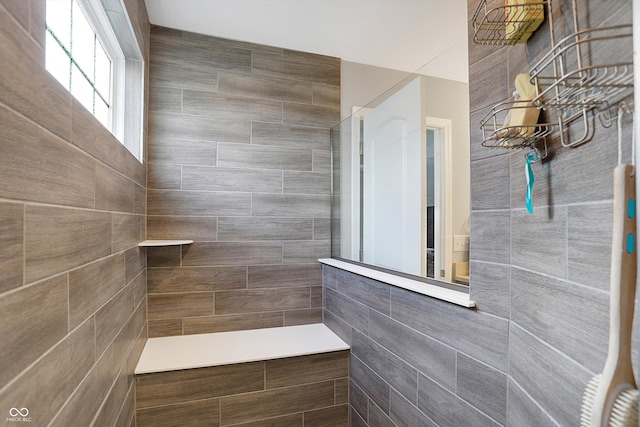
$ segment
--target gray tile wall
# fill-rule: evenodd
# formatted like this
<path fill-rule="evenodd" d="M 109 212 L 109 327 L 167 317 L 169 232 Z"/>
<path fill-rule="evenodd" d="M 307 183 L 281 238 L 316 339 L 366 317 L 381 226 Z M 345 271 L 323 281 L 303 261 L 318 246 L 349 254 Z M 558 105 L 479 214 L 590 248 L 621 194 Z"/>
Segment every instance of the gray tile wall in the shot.
<path fill-rule="evenodd" d="M 576 426 L 579 422 L 582 395 L 587 381 L 603 367 L 607 350 L 609 273 L 612 207 L 612 172 L 617 160 L 616 128 L 606 129 L 598 125 L 593 141 L 574 149 L 562 149 L 554 139 L 549 160 L 535 165 L 534 215 L 526 213 L 524 202 L 523 154 L 486 149 L 480 146 L 479 122 L 488 107 L 512 94 L 515 75 L 529 70 L 550 44 L 546 21 L 525 46 L 487 47 L 476 45 L 470 39 L 471 159 L 472 204 L 471 223 L 471 296 L 477 303 L 477 310 L 470 310 L 395 288 L 330 267 L 324 267 L 324 322 L 352 346 L 350 393 L 351 426 L 498 426 Z M 597 26 L 606 23 L 631 23 L 631 3 L 623 0 L 612 2 L 580 0 L 582 25 Z M 623 160 L 631 161 L 631 121 L 628 115 L 623 122 Z M 468 16 L 472 17 L 479 0 L 468 0 Z M 572 22 L 565 7 L 561 22 Z"/>
<path fill-rule="evenodd" d="M 161 427 L 178 425 L 185 426 L 228 426 L 349 427 L 348 389 L 349 351 L 328 353 L 179 371 L 145 374 L 136 376 L 136 402 L 137 426 Z"/>
<path fill-rule="evenodd" d="M 144 221 L 146 189 L 145 168 L 44 69 L 45 0 L 0 0 L 0 177 L 0 335 L 3 341 L 0 351 L 0 423 L 4 426 L 11 407 L 27 408 L 33 425 L 68 426 L 72 425 L 129 426 L 133 421 L 133 370 L 146 339 L 146 267 L 144 254 L 136 244 L 145 237 Z M 125 4 L 144 54 L 148 59 L 149 27 L 143 0 L 127 0 Z"/>
<path fill-rule="evenodd" d="M 151 69 L 147 237 L 151 239 L 180 238 L 195 240 L 195 244 L 178 248 L 148 249 L 149 336 L 161 336 L 315 323 L 322 322 L 322 274 L 316 259 L 329 256 L 329 236 L 326 232 L 329 218 L 329 128 L 339 122 L 340 59 L 192 34 L 160 27 L 151 27 Z"/>

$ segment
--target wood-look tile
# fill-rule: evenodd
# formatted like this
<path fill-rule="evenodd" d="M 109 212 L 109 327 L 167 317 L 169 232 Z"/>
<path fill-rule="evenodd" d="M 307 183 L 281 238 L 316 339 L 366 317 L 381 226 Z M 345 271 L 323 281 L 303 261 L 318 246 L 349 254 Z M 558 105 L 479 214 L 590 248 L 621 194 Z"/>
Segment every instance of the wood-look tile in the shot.
<path fill-rule="evenodd" d="M 349 403 L 349 378 L 336 379 L 334 383 L 335 397 L 335 404 L 338 405 Z"/>
<path fill-rule="evenodd" d="M 144 248 L 136 247 L 125 251 L 125 283 L 128 283 L 141 273 L 146 267 L 146 252 Z"/>
<path fill-rule="evenodd" d="M 300 287 L 322 286 L 322 272 L 319 264 L 311 264 L 309 265 L 280 265 L 248 266 L 248 287 L 252 288 Z"/>
<path fill-rule="evenodd" d="M 298 325 L 311 324 L 322 323 L 323 318 L 322 313 L 322 308 L 311 308 L 313 309 L 294 310 L 284 311 L 284 326 L 293 326 Z"/>
<path fill-rule="evenodd" d="M 126 375 L 121 375 L 118 368 L 114 369 L 112 365 L 113 359 L 111 355 L 106 354 L 99 358 L 89 372 L 52 421 L 48 425 L 52 427 L 66 427 L 72 425 L 91 425 L 93 420 L 107 396 L 112 385 L 117 377 L 122 376 L 124 379 L 126 388 Z"/>
<path fill-rule="evenodd" d="M 96 349 L 98 356 L 103 353 L 129 319 L 134 312 L 135 308 L 134 301 L 134 287 L 129 285 L 121 291 L 95 313 L 96 331 Z"/>
<path fill-rule="evenodd" d="M 0 300 L 0 310 L 3 314 L 4 321 L 0 325 L 0 333 L 3 338 L 4 345 L 0 349 L 0 357 L 3 362 L 3 368 L 0 372 L 0 384 L 6 384 L 53 346 L 67 334 L 68 330 L 67 299 L 68 288 L 66 275 L 59 275 L 54 278 L 16 290 L 3 296 Z"/>
<path fill-rule="evenodd" d="M 485 261 L 508 264 L 510 263 L 510 211 L 471 211 L 471 218 L 470 249 L 470 260 Z"/>
<path fill-rule="evenodd" d="M 470 290 L 470 298 L 476 302 L 478 310 L 505 318 L 509 318 L 510 312 L 510 286 L 511 282 L 509 265 L 488 263 L 477 261 L 470 261 L 470 272 L 473 278 Z"/>
<path fill-rule="evenodd" d="M 515 210 L 511 212 L 511 263 L 516 266 L 525 268 L 562 278 L 567 278 L 567 211 L 565 207 L 554 207 L 552 216 L 541 210 L 531 216 L 527 211 Z"/>
<path fill-rule="evenodd" d="M 510 364 L 509 368 L 510 378 L 519 385 L 551 416 L 561 425 L 571 425 L 580 419 L 580 413 L 581 403 L 585 387 L 593 374 L 586 369 L 564 355 L 515 325 L 510 328 Z"/>
<path fill-rule="evenodd" d="M 25 212 L 25 278 L 28 283 L 81 265 L 107 255 L 111 254 L 111 215 L 107 213 L 41 206 L 27 206 Z"/>
<path fill-rule="evenodd" d="M 147 184 L 149 189 L 171 189 L 175 190 L 181 188 L 181 166 L 176 164 L 170 164 L 162 162 L 147 163 Z"/>
<path fill-rule="evenodd" d="M 150 190 L 146 193 L 148 198 L 147 203 L 148 215 L 178 215 L 201 216 L 241 216 L 250 215 L 251 211 L 251 195 L 242 193 L 221 193 L 167 190 Z"/>
<path fill-rule="evenodd" d="M 573 206 L 568 206 L 568 279 L 583 284 L 607 291 L 609 286 L 611 255 L 611 246 L 613 207 L 610 203 L 605 204 Z"/>
<path fill-rule="evenodd" d="M 350 378 L 349 383 L 349 403 L 352 409 L 361 417 L 367 420 L 368 414 L 368 409 L 369 399 L 365 392 L 357 385 Z"/>
<path fill-rule="evenodd" d="M 147 296 L 149 320 L 173 319 L 185 317 L 213 315 L 213 292 L 192 292 L 190 293 L 151 294 Z"/>
<path fill-rule="evenodd" d="M 24 205 L 20 204 L 6 203 L 0 203 L 0 293 L 4 292 L 23 285 L 23 281 L 24 237 Z"/>
<path fill-rule="evenodd" d="M 148 332 L 149 338 L 181 335 L 183 334 L 182 319 L 168 319 L 164 320 L 148 320 Z"/>
<path fill-rule="evenodd" d="M 234 424 L 234 427 L 303 427 L 303 413 L 299 413 L 297 414 L 292 414 L 279 417 L 270 418 L 263 420 L 245 423 L 238 424 Z"/>
<path fill-rule="evenodd" d="M 277 264 L 282 262 L 282 246 L 280 242 L 197 242 L 184 249 L 183 261 L 183 266 L 227 266 L 269 264 Z"/>
<path fill-rule="evenodd" d="M 469 79 L 470 109 L 472 111 L 487 107 L 491 107 L 506 99 L 510 96 L 513 86 L 513 82 L 507 82 L 507 49 L 500 49 L 469 65 L 469 74 L 474 77 Z"/>
<path fill-rule="evenodd" d="M 182 189 L 187 190 L 222 191 L 257 192 L 273 193 L 274 192 L 282 192 L 282 172 L 274 170 L 224 168 L 216 167 L 184 166 L 182 169 Z"/>
<path fill-rule="evenodd" d="M 380 427 L 396 427 L 395 423 L 390 419 L 387 413 L 383 412 L 381 408 L 376 405 L 371 403 L 369 406 L 369 410 L 368 419 L 369 425 L 372 425 Z"/>
<path fill-rule="evenodd" d="M 229 120 L 246 120 L 282 123 L 283 115 L 283 111 L 282 102 L 261 99 L 214 93 L 183 90 L 182 99 L 182 112 L 185 114 L 207 116 L 208 119 L 217 118 Z"/>
<path fill-rule="evenodd" d="M 310 263 L 318 262 L 318 259 L 327 258 L 331 257 L 330 248 L 330 240 L 322 241 L 318 240 L 316 241 L 283 241 L 283 263 L 287 264 Z"/>
<path fill-rule="evenodd" d="M 313 239 L 316 240 L 331 240 L 331 223 L 330 219 L 322 218 L 314 218 L 314 222 Z"/>
<path fill-rule="evenodd" d="M 136 407 L 140 409 L 151 407 L 212 398 L 264 389 L 264 362 L 252 362 L 239 364 L 147 374 L 136 376 Z"/>
<path fill-rule="evenodd" d="M 329 150 L 330 138 L 329 130 L 315 127 L 305 127 L 270 123 L 254 122 L 252 125 L 252 144 L 277 146 L 304 149 L 312 149 Z"/>
<path fill-rule="evenodd" d="M 71 114 L 71 94 L 58 83 L 53 76 L 42 67 L 42 49 L 6 10 L 3 7 L 0 11 L 0 26 L 3 30 L 0 34 L 0 57 L 4 59 L 0 65 L 0 73 L 3 77 L 0 83 L 0 101 L 14 110 L 38 123 L 47 129 L 67 140 L 69 136 L 69 118 Z M 3 118 L 0 122 L 6 123 Z"/>
<path fill-rule="evenodd" d="M 147 239 L 188 239 L 196 241 L 214 241 L 218 240 L 218 220 L 216 217 L 204 216 L 167 216 L 149 215 L 147 218 Z"/>
<path fill-rule="evenodd" d="M 220 425 L 219 420 L 220 416 L 219 409 L 219 399 L 215 398 L 169 405 L 140 409 L 136 411 L 136 423 L 137 427 L 169 427 L 177 425 L 188 427 L 194 427 L 205 426 L 216 427 Z"/>
<path fill-rule="evenodd" d="M 72 329 L 80 324 L 114 296 L 125 286 L 125 275 L 124 264 L 125 254 L 116 254 L 78 268 L 69 272 L 69 325 Z"/>
<path fill-rule="evenodd" d="M 333 405 L 334 400 L 333 381 L 326 381 L 318 383 L 289 387 L 225 397 L 221 398 L 221 415 L 222 425 L 226 425 L 258 420 L 293 413 L 327 407 Z"/>
<path fill-rule="evenodd" d="M 121 372 L 113 384 L 102 406 L 98 411 L 95 417 L 94 425 L 109 425 L 114 426 L 121 409 L 125 403 L 124 403 L 128 397 L 129 387 L 126 372 Z"/>
<path fill-rule="evenodd" d="M 89 208 L 93 208 L 94 193 L 94 162 L 86 155 L 50 133 L 31 123 L 21 116 L 0 105 L 0 197 L 75 206 Z M 37 165 L 33 162 L 38 159 Z"/>
<path fill-rule="evenodd" d="M 421 412 L 416 407 L 394 390 L 390 390 L 390 401 L 389 416 L 394 423 L 399 427 L 412 427 L 416 426 L 437 427 L 437 425 Z"/>
<path fill-rule="evenodd" d="M 308 103 L 312 102 L 312 83 L 295 80 L 285 80 L 273 78 L 262 77 L 253 75 L 235 74 L 223 72 L 219 74 L 218 92 L 222 94 L 238 95 L 247 97 L 268 99 L 272 100 Z"/>
<path fill-rule="evenodd" d="M 275 54 L 260 52 L 254 52 L 252 56 L 252 71 L 255 74 L 281 78 L 289 78 L 293 79 L 327 84 L 336 86 L 340 85 L 340 61 L 338 58 L 309 54 L 287 50 L 282 54 Z"/>
<path fill-rule="evenodd" d="M 359 333 L 355 333 L 352 337 L 352 342 L 351 353 L 357 357 L 365 363 L 391 386 L 399 392 L 412 403 L 416 403 L 417 385 L 417 370 L 400 358 L 375 342 L 369 338 Z"/>
<path fill-rule="evenodd" d="M 169 35 L 162 30 L 158 31 L 154 25 L 151 35 L 151 51 L 158 57 L 162 56 L 163 60 L 184 63 L 201 68 L 207 69 L 211 68 L 230 71 L 249 72 L 251 65 L 251 51 L 245 48 L 237 48 L 228 44 L 220 45 L 216 38 L 199 35 L 195 37 L 189 37 L 182 35 Z"/>
<path fill-rule="evenodd" d="M 147 256 L 147 266 L 151 268 L 154 267 L 176 267 L 181 265 L 181 252 L 182 248 L 179 246 L 167 246 L 165 247 L 150 247 L 146 248 Z"/>
<path fill-rule="evenodd" d="M 488 209 L 509 209 L 511 200 L 509 192 L 504 190 L 509 187 L 510 171 L 510 155 L 497 156 L 471 162 L 471 209 L 475 210 Z"/>
<path fill-rule="evenodd" d="M 556 427 L 558 424 L 549 417 L 531 398 L 519 385 L 511 380 L 509 380 L 508 391 L 507 425 L 527 427 Z"/>
<path fill-rule="evenodd" d="M 136 427 L 135 408 L 135 389 L 133 385 L 131 385 L 128 392 L 115 424 L 113 424 L 117 427 Z"/>
<path fill-rule="evenodd" d="M 338 273 L 337 282 L 337 289 L 339 293 L 345 296 L 369 307 L 382 313 L 389 315 L 390 311 L 390 292 L 391 286 L 381 282 L 351 273 L 342 271 Z"/>
<path fill-rule="evenodd" d="M 340 86 L 328 85 L 324 84 L 314 83 L 313 86 L 313 104 L 318 105 L 335 106 L 340 105 Z"/>
<path fill-rule="evenodd" d="M 163 56 L 162 53 L 158 54 L 154 48 L 151 53 L 149 64 L 149 79 L 151 87 L 156 87 L 175 88 L 179 89 L 216 92 L 218 89 L 218 72 L 217 70 L 185 62 L 172 61 Z"/>
<path fill-rule="evenodd" d="M 291 125 L 308 126 L 330 128 L 339 124 L 340 120 L 340 110 L 339 105 L 328 106 L 320 105 L 315 105 L 285 102 L 283 109 L 283 123 Z"/>
<path fill-rule="evenodd" d="M 310 289 L 307 287 L 299 288 L 260 289 L 233 291 L 225 291 L 217 292 L 215 296 L 215 314 L 228 314 L 251 313 L 309 308 L 310 304 Z"/>
<path fill-rule="evenodd" d="M 138 183 L 142 183 L 129 173 L 128 168 L 132 161 L 137 163 L 144 172 L 144 169 L 127 149 L 112 135 L 110 131 L 100 124 L 95 117 L 82 106 L 78 101 L 74 99 L 73 104 L 71 120 L 71 143 L 96 158 Z"/>
<path fill-rule="evenodd" d="M 326 309 L 323 309 L 323 323 L 335 333 L 344 341 L 348 344 L 352 343 L 351 342 L 351 335 L 352 329 L 350 325 L 344 320 L 339 317 Z"/>
<path fill-rule="evenodd" d="M 315 149 L 313 151 L 313 172 L 330 174 L 331 170 L 331 155 L 329 150 Z"/>
<path fill-rule="evenodd" d="M 44 47 L 45 43 L 45 33 L 46 35 L 45 24 L 46 16 L 45 7 L 46 1 L 42 0 L 30 0 L 30 31 L 31 35 L 37 43 Z"/>
<path fill-rule="evenodd" d="M 146 272 L 143 272 L 136 277 L 129 285 L 133 286 L 134 290 L 134 306 L 137 306 L 143 302 L 147 303 L 144 300 L 147 294 L 147 281 Z"/>
<path fill-rule="evenodd" d="M 191 140 L 177 136 L 175 139 L 163 138 L 164 137 L 150 138 L 149 150 L 149 162 L 153 165 L 150 170 L 155 170 L 154 175 L 149 172 L 150 188 L 152 183 L 159 182 L 167 186 L 171 184 L 175 185 L 176 177 L 178 185 L 177 188 L 180 188 L 180 172 L 174 169 L 180 165 L 206 165 L 215 166 L 217 154 L 217 143 L 209 140 Z M 150 117 L 155 117 L 155 114 Z"/>
<path fill-rule="evenodd" d="M 29 408 L 29 415 L 34 420 L 47 424 L 59 410 L 92 367 L 96 359 L 94 344 L 94 325 L 93 320 L 89 320 L 74 330 L 61 340 L 43 357 L 39 359 L 18 377 L 11 387 L 5 388 L 0 394 L 0 406 L 7 408 L 14 407 L 16 401 L 21 402 L 19 406 Z M 41 328 L 49 320 L 43 320 L 36 328 Z"/>
<path fill-rule="evenodd" d="M 149 112 L 172 113 L 178 114 L 182 113 L 182 89 L 170 88 L 154 85 L 150 85 L 148 109 Z"/>
<path fill-rule="evenodd" d="M 456 386 L 456 394 L 463 399 L 487 415 L 501 424 L 506 423 L 507 397 L 507 375 L 464 355 L 463 353 L 458 352 L 456 362 L 457 377 Z"/>
<path fill-rule="evenodd" d="M 349 351 L 340 351 L 334 352 L 279 359 L 269 360 L 265 362 L 266 370 L 265 376 L 266 380 L 266 389 L 271 389 L 338 379 L 347 377 L 349 373 Z"/>
<path fill-rule="evenodd" d="M 368 427 L 368 424 L 363 417 L 352 408 L 351 407 L 350 414 L 350 421 L 351 427 Z"/>
<path fill-rule="evenodd" d="M 311 240 L 313 231 L 313 220 L 310 218 L 301 218 L 231 217 L 222 217 L 218 219 L 218 238 L 222 241 L 247 241 L 270 240 Z"/>
<path fill-rule="evenodd" d="M 184 334 L 191 334 L 210 333 L 231 331 L 253 329 L 269 328 L 285 326 L 282 312 L 253 313 L 248 313 L 237 315 L 223 315 L 192 317 L 187 317 L 182 320 L 184 327 Z"/>
<path fill-rule="evenodd" d="M 353 354 L 351 354 L 350 372 L 351 392 L 354 396 L 357 410 L 367 419 L 367 397 L 373 401 L 373 402 L 387 413 L 389 409 L 389 400 L 390 386 L 377 373 L 372 370 L 361 360 Z M 364 396 L 358 396 L 361 391 Z"/>
<path fill-rule="evenodd" d="M 181 268 L 150 268 L 147 270 L 148 294 L 160 293 L 215 291 L 237 289 L 244 289 L 247 285 L 247 272 L 245 267 L 185 267 Z"/>
<path fill-rule="evenodd" d="M 133 204 L 134 208 L 133 212 L 137 214 L 144 215 L 146 214 L 146 188 L 137 184 L 136 183 L 134 190 L 134 202 Z"/>
<path fill-rule="evenodd" d="M 370 337 L 385 348 L 418 369 L 418 370 L 452 391 L 455 391 L 456 373 L 456 350 L 441 343 L 375 311 L 370 311 Z"/>
<path fill-rule="evenodd" d="M 314 308 L 322 308 L 323 304 L 323 287 L 321 286 L 312 286 L 311 289 L 311 307 Z"/>
<path fill-rule="evenodd" d="M 397 288 L 391 288 L 391 317 L 419 331 L 502 371 L 506 371 L 509 342 L 509 321 L 497 317 L 450 304 L 430 298 L 417 298 L 415 293 Z"/>
<path fill-rule="evenodd" d="M 269 216 L 292 217 L 307 217 L 328 218 L 330 215 L 330 197 L 317 195 L 292 195 L 270 194 L 253 194 L 252 199 L 252 212 L 254 216 Z"/>
<path fill-rule="evenodd" d="M 30 3 L 22 0 L 3 0 L 2 4 L 5 8 L 18 22 L 22 26 L 24 30 L 29 31 L 30 11 Z"/>
<path fill-rule="evenodd" d="M 512 271 L 511 288 L 511 320 L 520 326 L 585 366 L 595 372 L 599 372 L 602 368 L 606 355 L 609 328 L 608 323 L 609 299 L 606 293 L 580 286 L 544 275 L 540 275 L 513 267 Z M 530 302 L 535 301 L 535 306 Z"/>
<path fill-rule="evenodd" d="M 240 120 L 219 118 L 212 120 L 208 117 L 194 115 L 161 113 L 154 113 L 149 116 L 149 121 L 150 161 L 158 161 L 162 159 L 152 155 L 154 145 L 161 141 L 175 140 L 186 141 L 221 141 L 249 143 L 251 135 L 251 121 L 244 119 Z M 212 164 L 210 163 L 198 163 L 202 164 Z"/>
<path fill-rule="evenodd" d="M 334 406 L 327 408 L 305 412 L 304 415 L 304 427 L 321 427 L 325 426 L 340 427 L 349 427 L 349 405 L 346 404 L 342 405 Z"/>
<path fill-rule="evenodd" d="M 309 194 L 330 194 L 330 176 L 324 173 L 310 172 L 284 171 L 283 176 L 283 192 L 286 193 Z"/>
<path fill-rule="evenodd" d="M 349 325 L 358 330 L 366 334 L 369 328 L 369 309 L 368 307 L 327 288 L 325 291 L 325 309 L 344 321 Z"/>
<path fill-rule="evenodd" d="M 137 246 L 137 244 L 145 239 L 145 215 L 138 215 L 118 214 L 114 213 L 112 216 L 112 252 L 115 253 L 129 249 Z"/>
<path fill-rule="evenodd" d="M 272 146 L 263 146 L 251 144 L 240 144 L 218 143 L 218 162 L 219 166 L 233 168 L 255 168 L 266 169 L 289 170 L 311 171 L 312 167 L 312 154 L 311 150 Z"/>

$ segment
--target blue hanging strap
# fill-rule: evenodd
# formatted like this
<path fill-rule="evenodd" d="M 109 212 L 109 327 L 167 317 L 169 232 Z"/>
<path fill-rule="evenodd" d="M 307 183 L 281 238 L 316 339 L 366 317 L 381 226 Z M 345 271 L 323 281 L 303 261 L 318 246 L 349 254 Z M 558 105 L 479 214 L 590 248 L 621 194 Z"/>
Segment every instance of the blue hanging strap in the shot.
<path fill-rule="evenodd" d="M 527 155 L 526 159 L 525 170 L 525 174 L 527 183 L 526 196 L 526 207 L 529 214 L 533 214 L 533 208 L 532 199 L 534 183 L 534 175 L 531 167 L 531 163 L 537 161 L 536 157 L 533 155 Z"/>

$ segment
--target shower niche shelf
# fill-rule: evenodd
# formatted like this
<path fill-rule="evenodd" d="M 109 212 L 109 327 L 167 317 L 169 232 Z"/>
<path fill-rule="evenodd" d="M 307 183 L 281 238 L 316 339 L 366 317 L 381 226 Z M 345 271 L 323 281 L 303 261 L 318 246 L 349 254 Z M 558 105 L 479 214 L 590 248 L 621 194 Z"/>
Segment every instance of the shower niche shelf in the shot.
<path fill-rule="evenodd" d="M 524 43 L 543 21 L 544 17 L 544 9 L 548 1 L 536 1 L 528 2 L 524 0 L 481 0 L 472 18 L 474 33 L 473 40 L 476 44 L 500 46 Z"/>
<path fill-rule="evenodd" d="M 193 240 L 146 240 L 139 243 L 138 244 L 139 247 L 151 247 L 170 246 L 187 245 L 193 243 Z"/>

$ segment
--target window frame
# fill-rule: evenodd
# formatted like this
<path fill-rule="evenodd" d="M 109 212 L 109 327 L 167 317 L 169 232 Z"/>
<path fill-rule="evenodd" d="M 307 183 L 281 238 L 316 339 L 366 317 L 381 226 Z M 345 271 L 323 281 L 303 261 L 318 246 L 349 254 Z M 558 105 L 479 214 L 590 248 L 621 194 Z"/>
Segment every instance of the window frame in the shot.
<path fill-rule="evenodd" d="M 145 77 L 145 69 L 144 60 L 134 31 L 125 7 L 122 1 L 102 0 L 75 0 L 111 61 L 111 77 L 109 99 L 109 124 L 107 128 L 116 138 L 139 162 L 143 164 L 144 154 L 143 133 Z"/>

